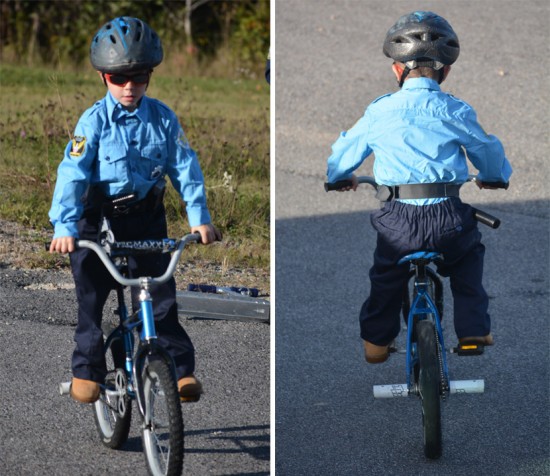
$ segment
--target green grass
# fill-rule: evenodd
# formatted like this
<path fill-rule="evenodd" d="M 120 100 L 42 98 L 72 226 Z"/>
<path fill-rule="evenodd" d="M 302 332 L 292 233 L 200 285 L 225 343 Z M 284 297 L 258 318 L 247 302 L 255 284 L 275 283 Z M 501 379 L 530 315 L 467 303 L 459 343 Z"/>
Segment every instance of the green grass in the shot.
<path fill-rule="evenodd" d="M 175 111 L 193 148 L 197 151 L 206 182 L 208 203 L 214 223 L 224 232 L 224 245 L 215 247 L 194 247 L 194 253 L 201 258 L 224 261 L 234 266 L 269 267 L 269 87 L 264 81 L 253 81 L 221 79 L 188 79 L 154 74 L 147 94 L 164 102 Z M 80 73 L 41 68 L 30 68 L 2 64 L 0 70 L 0 217 L 20 223 L 34 230 L 50 230 L 47 216 L 55 183 L 57 167 L 63 156 L 64 149 L 82 112 L 105 95 L 106 91 L 97 73 L 89 70 Z M 174 190 L 169 188 L 166 200 L 170 234 L 176 236 L 186 233 L 188 229 L 184 206 Z"/>

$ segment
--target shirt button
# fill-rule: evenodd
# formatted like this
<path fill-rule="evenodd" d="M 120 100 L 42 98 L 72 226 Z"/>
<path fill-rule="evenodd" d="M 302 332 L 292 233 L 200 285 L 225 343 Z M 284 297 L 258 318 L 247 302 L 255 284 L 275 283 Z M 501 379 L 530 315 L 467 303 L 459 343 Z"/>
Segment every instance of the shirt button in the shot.
<path fill-rule="evenodd" d="M 110 159 L 110 157 L 108 156 L 104 159 L 107 161 L 111 160 Z"/>

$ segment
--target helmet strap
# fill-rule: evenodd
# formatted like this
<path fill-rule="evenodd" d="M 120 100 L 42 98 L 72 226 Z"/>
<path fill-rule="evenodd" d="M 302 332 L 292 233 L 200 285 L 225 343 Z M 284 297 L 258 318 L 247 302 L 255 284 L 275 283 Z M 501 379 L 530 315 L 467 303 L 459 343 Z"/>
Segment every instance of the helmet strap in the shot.
<path fill-rule="evenodd" d="M 412 70 L 407 66 L 405 64 L 405 67 L 398 82 L 400 88 L 402 87 L 406 78 L 410 72 Z"/>

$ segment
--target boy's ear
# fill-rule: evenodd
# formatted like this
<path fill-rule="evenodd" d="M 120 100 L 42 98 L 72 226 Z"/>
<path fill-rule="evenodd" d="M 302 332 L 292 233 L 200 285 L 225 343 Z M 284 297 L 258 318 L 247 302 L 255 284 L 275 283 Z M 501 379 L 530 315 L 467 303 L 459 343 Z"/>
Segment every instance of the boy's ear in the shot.
<path fill-rule="evenodd" d="M 404 67 L 398 63 L 396 62 L 395 61 L 392 65 L 392 70 L 394 73 L 396 77 L 396 80 L 399 82 L 403 73 Z"/>
<path fill-rule="evenodd" d="M 103 82 L 106 87 L 107 85 L 106 80 L 104 74 L 100 71 L 96 71 L 102 80 L 102 82 Z"/>
<path fill-rule="evenodd" d="M 449 65 L 445 65 L 443 69 L 443 76 L 441 80 L 441 83 L 446 79 L 451 69 L 451 66 Z"/>

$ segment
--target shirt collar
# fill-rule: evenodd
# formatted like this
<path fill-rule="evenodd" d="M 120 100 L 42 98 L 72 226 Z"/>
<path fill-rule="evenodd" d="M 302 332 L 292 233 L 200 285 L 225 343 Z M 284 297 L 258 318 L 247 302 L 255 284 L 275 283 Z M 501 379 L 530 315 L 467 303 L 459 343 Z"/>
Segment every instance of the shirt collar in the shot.
<path fill-rule="evenodd" d="M 147 105 L 148 99 L 146 96 L 143 96 L 137 109 L 133 112 L 129 112 L 117 101 L 113 97 L 110 92 L 107 92 L 106 101 L 108 116 L 111 122 L 115 122 L 122 117 L 129 116 L 134 116 L 141 120 L 143 123 L 147 122 L 148 115 L 147 113 L 148 109 Z"/>
<path fill-rule="evenodd" d="M 402 87 L 403 90 L 408 89 L 406 90 L 413 89 L 427 89 L 439 91 L 441 90 L 440 86 L 437 81 L 429 78 L 420 77 L 418 78 L 411 78 L 405 81 Z"/>

